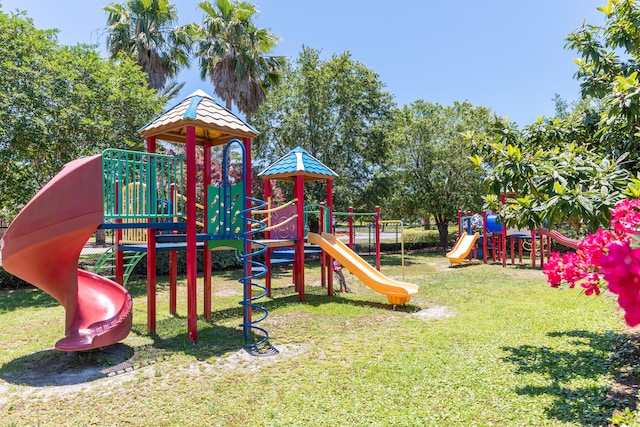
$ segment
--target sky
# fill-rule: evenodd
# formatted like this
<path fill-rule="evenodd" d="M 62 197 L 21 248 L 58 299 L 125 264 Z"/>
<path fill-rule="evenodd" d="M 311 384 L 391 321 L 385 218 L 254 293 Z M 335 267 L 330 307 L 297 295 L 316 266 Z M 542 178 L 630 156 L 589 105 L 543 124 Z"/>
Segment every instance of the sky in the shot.
<path fill-rule="evenodd" d="M 281 39 L 273 53 L 295 60 L 304 46 L 320 50 L 323 59 L 349 51 L 354 59 L 374 71 L 399 107 L 418 100 L 450 105 L 455 101 L 468 101 L 475 106 L 485 106 L 500 116 L 507 116 L 521 127 L 534 122 L 540 116 L 554 116 L 554 94 L 569 102 L 579 99 L 579 82 L 574 79 L 576 52 L 565 48 L 565 36 L 584 23 L 602 26 L 605 17 L 596 9 L 607 0 L 398 0 L 394 1 L 366 0 L 254 0 L 259 12 L 256 22 L 261 27 L 269 29 Z M 102 55 L 106 57 L 106 13 L 101 9 L 108 1 L 83 0 L 0 0 L 3 13 L 23 9 L 39 29 L 59 29 L 58 40 L 61 44 L 96 43 Z M 181 73 L 178 80 L 187 82 L 180 98 L 200 89 L 214 96 L 212 83 L 201 81 L 197 61 Z M 196 0 L 172 0 L 178 10 L 180 24 L 203 21 Z"/>

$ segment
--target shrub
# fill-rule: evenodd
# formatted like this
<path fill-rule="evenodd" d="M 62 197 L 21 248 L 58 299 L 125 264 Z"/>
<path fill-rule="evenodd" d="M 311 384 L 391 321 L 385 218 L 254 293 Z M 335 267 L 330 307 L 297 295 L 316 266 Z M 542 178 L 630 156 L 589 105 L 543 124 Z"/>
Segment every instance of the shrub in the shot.
<path fill-rule="evenodd" d="M 30 284 L 9 273 L 0 266 L 0 289 L 16 289 L 22 287 L 26 287 L 31 286 Z"/>

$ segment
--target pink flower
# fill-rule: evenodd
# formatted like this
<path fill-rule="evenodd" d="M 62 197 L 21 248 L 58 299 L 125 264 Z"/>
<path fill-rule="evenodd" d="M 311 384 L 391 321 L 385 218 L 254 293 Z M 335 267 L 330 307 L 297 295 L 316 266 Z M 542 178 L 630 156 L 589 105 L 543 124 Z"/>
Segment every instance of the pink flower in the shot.
<path fill-rule="evenodd" d="M 625 312 L 625 320 L 628 326 L 632 327 L 637 326 L 640 322 L 640 310 L 637 305 L 636 307 L 630 310 L 626 311 Z"/>
<path fill-rule="evenodd" d="M 577 253 L 566 253 L 561 259 L 559 253 L 553 253 L 543 270 L 550 285 L 557 288 L 564 279 L 572 288 L 578 281 L 587 295 L 600 294 L 600 284 L 601 276 L 607 283 L 607 289 L 618 296 L 618 303 L 625 311 L 625 321 L 630 326 L 640 325 L 640 247 L 632 247 L 632 236 L 640 233 L 640 199 L 635 200 L 626 200 L 619 202 L 611 212 L 612 216 L 611 224 L 613 231 L 599 229 L 579 242 Z"/>
<path fill-rule="evenodd" d="M 599 270 L 601 263 L 601 258 L 607 246 L 613 242 L 628 241 L 629 238 L 625 235 L 608 230 L 603 230 L 600 228 L 593 234 L 588 235 L 578 243 L 578 252 L 586 265 L 592 266 L 591 270 Z"/>
<path fill-rule="evenodd" d="M 570 287 L 574 287 L 576 282 L 582 279 L 585 275 L 583 271 L 583 265 L 578 254 L 572 252 L 568 252 L 563 255 L 562 260 L 562 277 L 568 284 L 569 282 Z"/>
<path fill-rule="evenodd" d="M 602 265 L 600 271 L 607 282 L 609 282 L 609 289 L 613 292 L 620 287 L 632 288 L 636 290 L 640 290 L 640 248 L 631 248 L 630 243 L 616 242 L 606 247 L 608 254 L 602 257 Z"/>
<path fill-rule="evenodd" d="M 636 199 L 634 200 L 624 200 L 618 203 L 615 208 L 611 212 L 612 215 L 611 224 L 617 233 L 636 233 L 639 229 L 640 223 L 640 199 Z"/>
<path fill-rule="evenodd" d="M 585 290 L 585 295 L 591 295 L 593 294 L 600 295 L 600 289 L 599 285 L 600 281 L 600 278 L 598 274 L 593 272 L 587 274 L 584 281 L 580 284 Z"/>
<path fill-rule="evenodd" d="M 547 276 L 547 280 L 550 286 L 554 287 L 558 287 L 562 281 L 562 268 L 560 254 L 557 252 L 553 252 L 547 262 L 543 266 L 543 273 Z"/>

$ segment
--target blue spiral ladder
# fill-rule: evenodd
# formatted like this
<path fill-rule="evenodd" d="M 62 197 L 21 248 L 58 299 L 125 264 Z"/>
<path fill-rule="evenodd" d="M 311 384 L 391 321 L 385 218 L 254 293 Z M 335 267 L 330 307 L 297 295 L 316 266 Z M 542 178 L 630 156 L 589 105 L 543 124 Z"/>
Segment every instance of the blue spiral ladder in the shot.
<path fill-rule="evenodd" d="M 223 179 L 220 189 L 219 202 L 224 214 L 220 214 L 221 228 L 225 234 L 241 235 L 242 250 L 238 251 L 239 257 L 243 264 L 243 276 L 239 281 L 243 286 L 243 300 L 238 303 L 243 306 L 243 330 L 245 343 L 244 348 L 249 354 L 256 356 L 268 356 L 278 354 L 278 350 L 269 343 L 269 334 L 265 328 L 255 325 L 268 317 L 268 309 L 254 302 L 268 295 L 266 287 L 257 284 L 252 281 L 266 275 L 267 267 L 263 264 L 254 260 L 253 257 L 263 254 L 267 249 L 265 244 L 251 239 L 252 235 L 266 228 L 265 224 L 252 218 L 250 212 L 267 206 L 264 201 L 253 198 L 247 196 L 248 171 L 246 165 L 246 154 L 244 144 L 235 138 L 226 144 L 223 151 L 223 168 L 222 175 Z M 241 194 L 239 198 L 232 189 L 229 178 L 229 153 L 233 145 L 237 145 L 240 149 L 242 157 L 242 171 Z M 240 230 L 234 230 L 234 217 L 236 213 L 240 215 L 242 226 Z M 262 311 L 262 316 L 256 319 L 250 319 L 255 310 Z M 232 208 L 239 200 L 243 205 L 239 211 Z M 259 295 L 253 296 L 253 289 L 259 290 Z M 247 208 L 247 201 L 252 204 Z M 252 249 L 257 246 L 257 250 Z"/>

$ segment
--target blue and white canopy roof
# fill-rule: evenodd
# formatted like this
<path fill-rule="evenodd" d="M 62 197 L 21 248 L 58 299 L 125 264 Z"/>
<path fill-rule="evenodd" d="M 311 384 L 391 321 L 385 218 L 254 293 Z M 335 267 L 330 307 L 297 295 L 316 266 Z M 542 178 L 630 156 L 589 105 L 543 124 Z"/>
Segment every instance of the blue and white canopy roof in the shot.
<path fill-rule="evenodd" d="M 257 175 L 264 179 L 269 179 L 292 180 L 297 176 L 302 175 L 305 181 L 320 180 L 331 180 L 339 175 L 336 173 L 306 151 L 302 147 L 298 146 L 282 157 Z"/>

